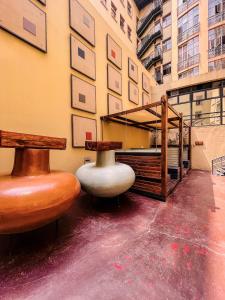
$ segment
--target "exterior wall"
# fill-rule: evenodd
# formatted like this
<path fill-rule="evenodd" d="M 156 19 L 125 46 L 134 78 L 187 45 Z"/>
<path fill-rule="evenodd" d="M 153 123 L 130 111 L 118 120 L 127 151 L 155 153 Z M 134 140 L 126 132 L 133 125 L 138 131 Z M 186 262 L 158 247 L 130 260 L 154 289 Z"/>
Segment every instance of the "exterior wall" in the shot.
<path fill-rule="evenodd" d="M 84 43 L 91 48 L 86 42 L 69 28 L 69 1 L 53 0 L 55 1 L 47 1 L 47 5 L 44 9 L 47 13 L 48 35 L 48 53 L 44 54 L 10 34 L 0 29 L 1 51 L 0 62 L 1 68 L 0 79 L 1 83 L 0 96 L 0 129 L 4 130 L 67 138 L 67 151 L 51 151 L 51 169 L 59 169 L 74 172 L 83 162 L 86 157 L 95 158 L 95 153 L 72 148 L 71 131 L 71 113 L 97 120 L 98 139 L 101 140 L 101 131 L 100 116 L 107 115 L 107 81 L 106 34 L 108 33 L 116 40 L 123 50 L 122 88 L 123 92 L 123 109 L 137 107 L 128 101 L 128 55 L 139 67 L 139 91 L 140 105 L 142 92 L 141 76 L 143 69 L 148 74 L 136 57 L 136 51 L 132 51 L 127 40 L 119 39 L 116 33 L 105 21 L 90 2 L 85 0 L 85 7 L 95 19 L 96 35 L 96 47 L 92 49 L 96 52 L 96 82 L 90 80 L 70 68 L 70 46 L 69 39 L 71 33 Z M 97 89 L 97 114 L 93 115 L 89 113 L 79 111 L 71 108 L 70 81 L 71 73 L 95 85 Z M 126 140 L 127 145 L 131 147 L 147 147 L 149 142 L 148 133 L 133 129 L 122 129 L 120 137 L 113 138 Z M 13 149 L 0 149 L 0 158 L 1 172 L 10 172 L 13 164 Z M 37 1 L 32 1 L 41 8 Z M 107 138 L 111 138 L 109 131 Z"/>
<path fill-rule="evenodd" d="M 211 170 L 211 166 L 212 160 L 221 156 L 224 156 L 225 152 L 225 126 L 207 126 L 209 127 L 192 128 L 192 168 L 194 169 Z M 195 146 L 195 141 L 201 141 L 205 142 L 203 146 Z"/>
<path fill-rule="evenodd" d="M 136 52 L 137 45 L 136 26 L 136 21 L 138 16 L 139 18 L 139 11 L 134 1 L 135 0 L 129 0 L 130 3 L 132 7 L 132 17 L 130 17 L 127 11 L 127 0 L 124 0 L 124 6 L 120 0 L 114 0 L 113 2 L 117 8 L 117 13 L 116 22 L 111 16 L 111 1 L 107 0 L 107 3 L 105 7 L 102 3 L 101 0 L 85 0 L 84 2 L 90 1 L 91 3 L 102 17 L 108 25 L 108 26 L 112 28 L 118 38 L 119 38 L 125 42 L 128 48 L 130 48 L 134 51 Z M 122 31 L 120 27 L 120 14 L 122 15 L 125 20 L 126 25 L 125 26 L 125 32 Z M 129 25 L 132 30 L 132 41 L 129 40 L 127 34 L 127 25 Z M 83 2 L 84 1 L 80 0 L 82 4 Z"/>

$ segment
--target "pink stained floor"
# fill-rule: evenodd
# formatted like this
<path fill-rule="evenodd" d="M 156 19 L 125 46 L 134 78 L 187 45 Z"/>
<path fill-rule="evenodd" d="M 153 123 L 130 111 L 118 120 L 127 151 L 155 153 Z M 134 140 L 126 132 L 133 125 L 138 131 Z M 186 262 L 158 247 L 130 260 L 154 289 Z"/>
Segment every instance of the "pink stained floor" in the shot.
<path fill-rule="evenodd" d="M 85 195 L 81 196 L 67 215 L 58 222 L 33 232 L 11 237 L 5 236 L 0 237 L 0 299 L 9 299 L 56 300 L 60 299 L 83 300 L 118 300 L 135 299 L 142 300 L 167 299 L 171 300 L 190 299 L 225 300 L 225 178 L 211 176 L 208 172 L 192 171 L 178 187 L 166 203 L 161 202 L 131 193 L 124 195 L 119 202 L 106 201 L 93 205 L 90 198 Z"/>

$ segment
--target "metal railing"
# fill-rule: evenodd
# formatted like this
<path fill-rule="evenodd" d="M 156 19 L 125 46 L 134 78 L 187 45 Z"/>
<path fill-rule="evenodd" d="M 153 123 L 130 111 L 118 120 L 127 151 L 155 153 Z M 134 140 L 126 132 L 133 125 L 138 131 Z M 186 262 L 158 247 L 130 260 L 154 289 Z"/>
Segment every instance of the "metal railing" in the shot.
<path fill-rule="evenodd" d="M 212 174 L 214 175 L 225 176 L 225 156 L 224 156 L 217 158 L 213 160 L 212 161 Z"/>
<path fill-rule="evenodd" d="M 198 54 L 195 55 L 190 57 L 187 57 L 189 58 L 178 63 L 178 71 L 181 71 L 194 65 L 199 63 L 200 59 L 200 55 Z"/>
<path fill-rule="evenodd" d="M 218 46 L 217 46 L 208 50 L 208 57 L 211 58 L 225 54 L 225 45 L 220 45 Z"/>
<path fill-rule="evenodd" d="M 225 12 L 221 12 L 221 13 L 215 15 L 210 17 L 209 19 L 208 17 L 208 25 L 211 26 L 215 24 L 225 20 Z"/>
<path fill-rule="evenodd" d="M 225 58 L 221 59 L 215 61 L 209 62 L 209 63 L 208 71 L 211 72 L 220 70 L 225 69 Z M 211 65 L 209 64 L 213 64 L 214 65 Z"/>
<path fill-rule="evenodd" d="M 154 6 L 150 8 L 150 9 L 142 19 L 141 18 L 137 24 L 137 33 L 138 35 L 142 34 L 150 22 L 154 20 L 154 18 L 158 16 L 158 14 L 162 13 L 162 0 L 155 0 L 154 2 Z"/>
<path fill-rule="evenodd" d="M 161 60 L 162 60 L 162 50 L 160 49 L 158 49 L 156 50 L 150 54 L 147 58 L 145 58 L 142 62 L 146 69 L 148 69 L 152 67 L 152 65 Z"/>
<path fill-rule="evenodd" d="M 183 32 L 179 34 L 178 35 L 178 39 L 177 37 L 178 44 L 187 39 L 191 36 L 197 33 L 199 33 L 200 29 L 200 23 L 198 23 L 193 26 L 189 28 Z"/>
<path fill-rule="evenodd" d="M 147 50 L 147 46 L 148 47 L 157 39 L 161 37 L 162 37 L 162 27 L 160 26 L 161 27 L 156 27 L 154 28 L 143 38 L 141 42 L 138 46 L 137 51 L 138 56 L 142 55 L 144 54 L 144 50 Z"/>
<path fill-rule="evenodd" d="M 193 5 L 199 2 L 199 0 L 189 0 L 179 6 L 177 10 L 177 14 L 178 16 L 182 13 L 187 10 Z"/>

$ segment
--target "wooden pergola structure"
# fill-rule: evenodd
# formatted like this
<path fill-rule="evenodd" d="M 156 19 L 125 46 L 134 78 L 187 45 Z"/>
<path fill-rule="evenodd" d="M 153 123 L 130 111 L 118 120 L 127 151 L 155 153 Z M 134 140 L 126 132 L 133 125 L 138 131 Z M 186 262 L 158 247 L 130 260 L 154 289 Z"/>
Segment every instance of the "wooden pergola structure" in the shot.
<path fill-rule="evenodd" d="M 162 96 L 161 100 L 147 105 L 131 109 L 117 113 L 101 117 L 101 122 L 112 122 L 127 126 L 129 126 L 137 128 L 151 132 L 155 130 L 161 130 L 161 160 L 160 164 L 161 174 L 160 178 L 161 180 L 161 189 L 160 198 L 165 201 L 169 193 L 172 192 L 168 188 L 168 130 L 171 129 L 178 128 L 179 132 L 179 181 L 181 181 L 183 177 L 183 133 L 184 127 L 187 127 L 189 131 L 189 140 L 188 159 L 191 163 L 191 129 L 189 125 L 185 123 L 183 119 L 183 115 L 177 112 L 168 102 L 167 96 Z"/>

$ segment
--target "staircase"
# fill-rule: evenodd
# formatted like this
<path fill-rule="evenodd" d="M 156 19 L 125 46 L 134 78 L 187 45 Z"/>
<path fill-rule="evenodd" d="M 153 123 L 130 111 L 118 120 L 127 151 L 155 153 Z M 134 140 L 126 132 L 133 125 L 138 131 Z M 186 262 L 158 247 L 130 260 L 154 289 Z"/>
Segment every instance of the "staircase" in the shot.
<path fill-rule="evenodd" d="M 225 176 L 225 156 L 224 156 L 217 158 L 213 160 L 212 161 L 212 174 L 218 176 Z"/>

